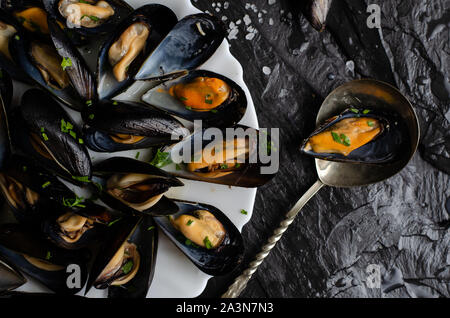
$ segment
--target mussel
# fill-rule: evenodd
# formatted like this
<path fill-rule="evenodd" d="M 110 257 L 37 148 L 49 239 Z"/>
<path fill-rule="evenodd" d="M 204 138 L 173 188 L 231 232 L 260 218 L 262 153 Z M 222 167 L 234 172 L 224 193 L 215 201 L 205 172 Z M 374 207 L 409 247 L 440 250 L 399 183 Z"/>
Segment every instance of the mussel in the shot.
<path fill-rule="evenodd" d="M 225 38 L 226 32 L 224 26 L 220 20 L 215 17 L 208 14 L 201 13 L 187 16 L 178 22 L 157 47 L 147 58 L 135 76 L 135 80 L 143 80 L 150 79 L 152 80 L 170 78 L 176 73 L 184 72 L 189 70 L 193 70 L 210 58 Z"/>
<path fill-rule="evenodd" d="M 108 294 L 109 297 L 140 297 L 144 298 L 146 295 L 154 274 L 158 241 L 156 225 L 150 216 L 142 216 L 138 218 L 130 217 L 120 220 L 114 225 L 110 232 L 94 262 L 86 288 L 87 293 L 92 286 L 99 289 L 104 289 L 109 287 Z"/>
<path fill-rule="evenodd" d="M 26 274 L 38 280 L 54 292 L 66 294 L 74 294 L 80 291 L 87 279 L 87 271 L 86 264 L 89 255 L 84 251 L 67 251 L 55 246 L 41 237 L 40 234 L 18 224 L 2 224 L 0 227 L 0 256 Z"/>
<path fill-rule="evenodd" d="M 182 186 L 184 184 L 176 178 L 162 170 L 155 167 L 147 163 L 133 159 L 121 157 L 114 157 L 98 163 L 94 167 L 94 173 L 93 181 L 100 184 L 102 188 L 100 195 L 100 199 L 110 207 L 119 211 L 131 214 L 167 215 L 172 214 L 178 211 L 177 206 L 170 200 L 165 197 L 164 193 L 168 191 L 170 187 Z"/>
<path fill-rule="evenodd" d="M 85 114 L 85 121 L 84 132 L 86 145 L 91 149 L 98 152 L 112 152 L 133 149 L 145 148 L 172 144 L 187 136 L 189 132 L 179 121 L 164 113 L 150 108 L 140 104 L 131 102 L 105 101 L 100 101 L 100 103 L 89 112 Z"/>
<path fill-rule="evenodd" d="M 235 127 L 234 134 L 232 128 L 210 130 L 206 129 L 196 131 L 186 139 L 172 146 L 166 147 L 164 151 L 169 153 L 171 159 L 176 165 L 177 169 L 170 173 L 178 177 L 213 183 L 244 187 L 256 187 L 264 184 L 274 177 L 276 170 L 270 168 L 270 159 L 275 157 L 278 147 L 268 134 L 262 134 L 258 130 L 241 125 Z M 226 134 L 229 129 L 232 136 Z M 261 160 L 265 156 L 265 163 Z"/>
<path fill-rule="evenodd" d="M 0 258 L 0 295 L 6 291 L 10 291 L 17 288 L 26 283 L 27 280 L 23 276 L 20 272 L 11 265 L 4 261 Z"/>
<path fill-rule="evenodd" d="M 399 158 L 401 153 L 407 151 L 409 146 L 408 139 L 408 130 L 398 114 L 395 113 L 354 107 L 350 107 L 340 114 L 329 119 L 313 132 L 303 143 L 301 148 L 302 152 L 320 159 L 354 163 L 369 163 L 373 164 L 394 162 Z"/>
<path fill-rule="evenodd" d="M 195 70 L 173 80 L 164 82 L 148 91 L 142 96 L 142 100 L 146 103 L 156 107 L 170 114 L 190 120 L 202 120 L 203 126 L 226 127 L 230 127 L 238 123 L 245 113 L 247 106 L 247 100 L 244 91 L 233 81 L 226 77 L 216 73 L 204 70 Z"/>
<path fill-rule="evenodd" d="M 73 119 L 65 111 L 49 94 L 41 90 L 35 89 L 31 89 L 24 93 L 22 97 L 21 106 L 18 111 L 14 112 L 14 131 L 11 136 L 15 141 L 15 145 L 19 148 L 22 153 L 35 159 L 44 168 L 76 184 L 82 184 L 88 182 L 91 176 L 91 160 L 86 147 L 81 133 L 74 123 Z"/>
<path fill-rule="evenodd" d="M 42 226 L 42 230 L 52 242 L 61 247 L 67 249 L 79 249 L 84 247 L 91 246 L 105 233 L 108 224 L 118 217 L 104 207 L 90 202 L 76 202 L 67 198 L 59 207 L 59 213 L 53 215 L 45 220 Z"/>
<path fill-rule="evenodd" d="M 161 229 L 169 238 L 200 270 L 210 275 L 224 275 L 231 272 L 241 263 L 244 253 L 244 246 L 242 237 L 239 231 L 224 213 L 213 206 L 201 203 L 197 203 L 185 201 L 173 200 L 179 207 L 179 212 L 168 217 L 154 217 L 155 221 Z"/>
<path fill-rule="evenodd" d="M 48 36 L 49 32 L 47 22 L 47 13 L 44 8 L 40 1 L 30 0 L 15 0 L 13 1 L 2 1 L 1 5 L 2 9 L 9 13 L 20 25 L 24 30 L 31 33 L 35 36 L 42 37 Z"/>
<path fill-rule="evenodd" d="M 54 17 L 61 21 L 64 25 L 78 33 L 88 36 L 96 36 L 110 32 L 116 27 L 118 23 L 129 15 L 133 10 L 127 3 L 121 0 L 85 0 L 81 1 L 77 0 L 42 0 L 47 11 Z"/>
<path fill-rule="evenodd" d="M 139 8 L 127 17 L 108 37 L 104 43 L 100 51 L 98 61 L 98 94 L 101 99 L 111 98 L 116 94 L 122 91 L 134 82 L 134 77 L 144 60 L 155 48 L 173 27 L 177 22 L 176 15 L 168 8 L 162 5 L 156 4 L 150 4 Z"/>

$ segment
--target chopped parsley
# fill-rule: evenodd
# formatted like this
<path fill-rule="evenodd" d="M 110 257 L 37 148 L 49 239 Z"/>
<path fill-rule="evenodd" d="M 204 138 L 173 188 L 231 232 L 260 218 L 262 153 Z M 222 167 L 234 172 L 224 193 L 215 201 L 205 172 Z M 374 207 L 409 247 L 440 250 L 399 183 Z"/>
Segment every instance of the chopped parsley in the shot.
<path fill-rule="evenodd" d="M 189 110 L 193 109 L 189 106 L 184 107 Z"/>
<path fill-rule="evenodd" d="M 126 263 L 125 264 L 122 268 L 122 270 L 124 274 L 127 274 L 132 270 L 133 266 L 134 265 L 132 260 L 131 260 Z"/>
<path fill-rule="evenodd" d="M 350 112 L 351 111 L 354 113 L 359 113 L 359 110 L 355 108 L 350 108 Z"/>
<path fill-rule="evenodd" d="M 120 217 L 116 219 L 110 222 L 109 222 L 107 226 L 109 227 L 116 223 L 120 220 L 121 220 L 121 217 Z"/>
<path fill-rule="evenodd" d="M 374 122 L 369 120 L 368 122 L 367 120 L 367 125 L 371 127 L 375 126 L 374 125 Z"/>
<path fill-rule="evenodd" d="M 72 179 L 83 182 L 89 183 L 90 181 L 88 176 L 72 176 Z"/>
<path fill-rule="evenodd" d="M 72 66 L 72 62 L 70 58 L 68 57 L 63 57 L 63 59 L 61 63 L 61 66 L 64 72 L 67 69 L 65 68 Z"/>
<path fill-rule="evenodd" d="M 15 39 L 17 40 L 21 40 L 20 39 L 19 35 L 15 35 Z"/>
<path fill-rule="evenodd" d="M 176 170 L 181 170 L 182 169 L 180 165 L 178 164 L 176 164 Z"/>
<path fill-rule="evenodd" d="M 153 230 L 155 227 L 156 226 L 151 226 L 147 228 L 147 231 Z"/>
<path fill-rule="evenodd" d="M 49 140 L 47 134 L 46 133 L 42 133 L 42 138 L 43 136 L 44 141 L 48 141 Z"/>
<path fill-rule="evenodd" d="M 363 109 L 363 114 L 367 114 L 371 111 L 367 109 L 366 109 L 364 111 Z"/>
<path fill-rule="evenodd" d="M 43 183 L 41 187 L 44 189 L 44 188 L 48 187 L 51 183 L 52 182 L 48 181 L 44 183 L 44 185 Z"/>
<path fill-rule="evenodd" d="M 211 109 L 210 112 L 215 113 L 219 112 L 215 109 Z"/>
<path fill-rule="evenodd" d="M 138 159 L 140 155 L 140 152 L 137 152 L 135 156 L 135 159 Z"/>
<path fill-rule="evenodd" d="M 161 168 L 171 163 L 172 163 L 172 161 L 170 157 L 170 153 L 168 152 L 163 152 L 162 153 L 161 148 L 157 150 L 157 152 L 150 163 L 152 165 L 158 168 Z"/>
<path fill-rule="evenodd" d="M 113 101 L 113 105 L 118 105 L 118 102 L 117 101 Z"/>
<path fill-rule="evenodd" d="M 242 209 L 240 211 L 241 214 L 245 215 L 249 214 L 248 213 L 246 210 Z"/>
<path fill-rule="evenodd" d="M 208 249 L 212 249 L 213 247 L 213 246 L 208 237 L 209 236 L 206 236 L 203 241 L 203 244 L 204 242 L 206 248 Z"/>
<path fill-rule="evenodd" d="M 26 172 L 27 170 L 27 166 L 23 166 L 22 168 L 23 172 Z"/>
<path fill-rule="evenodd" d="M 213 101 L 208 99 L 205 99 L 205 103 L 210 104 L 212 104 Z"/>
<path fill-rule="evenodd" d="M 239 168 L 240 167 L 240 163 L 236 163 L 235 166 L 235 168 Z"/>
<path fill-rule="evenodd" d="M 186 239 L 185 241 L 185 245 L 190 246 L 197 248 L 198 248 L 200 247 L 189 239 Z"/>
<path fill-rule="evenodd" d="M 228 167 L 228 165 L 226 164 L 220 164 L 220 169 L 227 169 Z"/>
<path fill-rule="evenodd" d="M 185 224 L 188 226 L 190 226 L 194 221 L 190 219 L 191 220 L 187 220 L 189 221 Z"/>
<path fill-rule="evenodd" d="M 95 116 L 94 114 L 91 114 L 87 117 L 91 120 L 93 120 Z"/>
<path fill-rule="evenodd" d="M 50 260 L 52 256 L 51 257 L 51 252 L 49 251 L 48 250 L 45 258 L 46 260 Z"/>
<path fill-rule="evenodd" d="M 87 106 L 92 106 L 92 100 L 88 100 L 85 102 Z"/>
<path fill-rule="evenodd" d="M 76 138 L 76 133 L 72 130 L 70 130 L 69 133 L 75 140 Z"/>
<path fill-rule="evenodd" d="M 179 97 L 179 99 L 183 101 L 187 101 L 188 99 L 185 97 Z"/>
<path fill-rule="evenodd" d="M 63 200 L 63 205 L 69 207 L 77 207 L 84 208 L 87 206 L 83 204 L 80 203 L 82 203 L 84 199 L 83 197 L 79 197 L 76 195 L 75 194 L 75 198 L 69 198 L 65 199 L 63 196 L 62 202 Z"/>
<path fill-rule="evenodd" d="M 346 146 L 350 146 L 350 141 L 349 137 L 344 134 L 339 134 L 335 132 L 331 132 L 333 139 L 336 142 L 342 144 Z"/>
<path fill-rule="evenodd" d="M 81 20 L 85 17 L 87 17 L 93 21 L 96 22 L 100 20 L 101 19 L 97 17 L 92 15 L 82 15 L 80 19 Z"/>
<path fill-rule="evenodd" d="M 79 144 L 84 144 L 84 140 L 81 138 L 78 139 Z"/>

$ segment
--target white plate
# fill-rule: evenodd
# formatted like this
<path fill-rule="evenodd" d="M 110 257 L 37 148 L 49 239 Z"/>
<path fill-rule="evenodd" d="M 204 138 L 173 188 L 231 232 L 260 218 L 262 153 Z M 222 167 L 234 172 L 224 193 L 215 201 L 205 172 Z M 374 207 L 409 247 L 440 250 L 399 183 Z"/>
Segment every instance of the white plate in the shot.
<path fill-rule="evenodd" d="M 159 242 L 154 279 L 146 297 L 162 297 L 185 298 L 198 296 L 204 289 L 210 276 L 200 271 L 167 238 L 160 230 L 159 235 Z M 182 179 L 186 186 L 173 188 L 167 193 L 168 197 L 211 204 L 222 210 L 240 230 L 251 219 L 256 192 L 256 188 L 249 189 L 204 183 Z M 225 75 L 240 85 L 246 94 L 248 102 L 247 110 L 244 117 L 240 123 L 251 127 L 258 128 L 258 124 L 255 110 L 251 96 L 243 80 L 243 73 L 241 65 L 230 53 L 228 43 L 225 39 L 213 56 L 199 68 L 216 72 Z M 159 3 L 172 9 L 179 19 L 187 15 L 201 12 L 192 6 L 189 0 L 129 0 L 128 3 L 135 8 L 152 3 Z M 32 278 L 27 277 L 30 281 L 16 290 L 32 292 L 50 291 Z M 128 151 L 111 154 L 101 154 L 90 151 L 93 162 L 112 156 L 124 156 L 135 158 L 137 151 Z M 120 95 L 120 99 L 131 99 L 144 89 L 145 83 L 136 83 L 125 93 Z M 99 290 L 92 288 L 86 297 L 107 297 L 107 290 Z M 139 160 L 149 160 L 150 154 L 144 150 L 140 150 Z M 66 108 L 75 119 L 79 121 L 79 114 Z M 247 210 L 247 215 L 240 213 L 241 209 Z M 77 294 L 84 295 L 84 289 Z M 79 190 L 74 190 L 80 194 Z"/>

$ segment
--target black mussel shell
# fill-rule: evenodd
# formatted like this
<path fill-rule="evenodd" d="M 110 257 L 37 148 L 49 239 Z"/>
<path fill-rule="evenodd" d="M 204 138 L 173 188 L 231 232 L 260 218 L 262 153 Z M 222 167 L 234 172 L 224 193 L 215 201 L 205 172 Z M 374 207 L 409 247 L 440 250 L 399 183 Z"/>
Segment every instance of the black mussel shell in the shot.
<path fill-rule="evenodd" d="M 49 92 L 61 102 L 73 109 L 79 111 L 83 109 L 86 105 L 85 103 L 72 85 L 68 76 L 63 74 L 58 84 L 53 79 L 49 82 L 45 79 L 37 66 L 40 63 L 45 63 L 44 59 L 38 62 L 35 59 L 32 54 L 32 48 L 44 48 L 42 52 L 52 52 L 53 57 L 47 60 L 53 61 L 59 56 L 56 49 L 53 44 L 39 39 L 35 39 L 25 35 L 20 35 L 12 38 L 10 42 L 10 50 L 16 63 L 21 66 L 25 73 L 36 82 L 36 83 Z M 62 57 L 60 65 L 53 65 L 57 68 L 62 67 Z"/>
<path fill-rule="evenodd" d="M 140 259 L 138 271 L 134 277 L 127 283 L 114 288 L 109 295 L 113 297 L 117 296 L 130 297 L 145 297 L 153 277 L 158 242 L 157 237 L 157 231 L 154 223 L 151 217 L 147 216 L 142 216 L 138 218 L 134 217 L 128 217 L 121 219 L 111 226 L 107 236 L 103 242 L 102 246 L 93 263 L 86 289 L 86 294 L 92 286 L 100 289 L 109 288 L 117 276 L 123 273 L 123 268 L 118 271 L 102 279 L 98 278 L 119 249 L 127 242 L 135 245 Z M 115 288 L 122 289 L 119 291 Z"/>
<path fill-rule="evenodd" d="M 203 126 L 222 127 L 230 127 L 238 123 L 245 114 L 247 106 L 247 100 L 244 92 L 238 84 L 226 77 L 216 73 L 204 70 L 194 70 L 173 80 L 164 82 L 148 91 L 142 96 L 142 100 L 148 104 L 156 107 L 168 113 L 191 121 L 196 120 L 202 120 Z M 203 78 L 218 79 L 225 83 L 224 87 L 229 87 L 228 97 L 219 105 L 208 111 L 197 111 L 191 104 L 185 105 L 189 100 L 183 96 L 176 96 L 170 93 L 170 89 L 176 87 L 176 85 L 181 86 Z M 203 99 L 205 102 L 204 107 L 213 102 L 206 95 Z"/>
<path fill-rule="evenodd" d="M 89 255 L 86 250 L 74 251 L 67 251 L 57 247 L 46 240 L 38 233 L 18 224 L 4 224 L 0 226 L 0 256 L 26 274 L 38 280 L 54 292 L 66 294 L 74 294 L 80 291 L 87 279 L 87 270 L 86 265 Z M 29 256 L 40 261 L 39 267 L 29 261 Z"/>
<path fill-rule="evenodd" d="M 308 0 L 304 1 L 301 1 L 300 7 L 303 13 L 307 19 L 316 30 L 321 32 L 325 29 L 325 25 L 328 12 L 331 6 L 332 0 Z"/>
<path fill-rule="evenodd" d="M 139 8 L 127 17 L 109 36 L 104 43 L 99 53 L 97 74 L 98 78 L 98 94 L 100 99 L 106 99 L 111 98 L 124 90 L 134 82 L 134 76 L 138 71 L 144 60 L 155 48 L 174 26 L 177 22 L 177 17 L 170 9 L 162 5 L 156 4 L 150 4 Z M 144 47 L 137 57 L 132 62 L 128 67 L 126 71 L 127 77 L 123 80 L 118 82 L 113 73 L 113 67 L 109 61 L 109 51 L 112 45 L 118 40 L 128 27 L 135 23 L 143 23 L 147 25 L 150 31 Z"/>
<path fill-rule="evenodd" d="M 147 294 L 154 276 L 158 245 L 158 232 L 154 220 L 150 217 L 144 216 L 130 237 L 129 241 L 133 242 L 137 245 L 141 263 L 139 270 L 134 278 L 126 284 L 119 286 L 110 286 L 108 290 L 108 298 L 145 298 Z"/>
<path fill-rule="evenodd" d="M 137 103 L 130 102 L 106 101 L 101 101 L 92 111 L 84 114 L 85 120 L 84 132 L 86 145 L 91 149 L 98 152 L 111 152 L 160 146 L 172 144 L 187 136 L 189 131 L 176 119 L 162 112 Z M 139 137 L 135 140 L 124 138 L 127 136 L 134 136 Z M 172 139 L 172 136 L 178 136 L 178 139 Z M 120 138 L 116 137 L 119 133 Z"/>
<path fill-rule="evenodd" d="M 74 206 L 70 207 L 76 200 L 65 199 L 66 206 L 60 205 L 59 208 L 59 213 L 47 218 L 42 224 L 42 230 L 46 235 L 48 239 L 58 246 L 67 249 L 78 249 L 90 246 L 95 245 L 105 233 L 110 223 L 118 216 L 109 211 L 104 207 L 88 201 L 79 203 Z M 67 222 L 64 218 L 66 216 L 72 218 L 76 218 L 82 228 L 78 229 L 81 231 L 79 238 L 75 232 L 72 238 L 61 227 L 58 221 L 60 217 Z M 75 221 L 73 223 L 69 221 L 72 226 Z"/>
<path fill-rule="evenodd" d="M 56 18 L 68 29 L 87 37 L 97 36 L 111 32 L 116 28 L 116 26 L 132 12 L 133 8 L 124 1 L 120 0 L 102 0 L 108 3 L 110 7 L 114 10 L 114 14 L 97 26 L 93 27 L 76 26 L 67 21 L 65 17 L 61 15 L 59 8 L 61 0 L 42 0 L 43 3 L 47 11 L 51 16 Z M 68 2 L 72 1 L 75 4 L 81 3 L 82 4 L 86 4 L 90 1 L 94 5 L 100 1 L 92 0 L 87 0 L 82 3 L 79 1 L 75 1 L 69 0 Z M 95 16 L 88 16 L 90 20 L 96 22 L 102 20 Z"/>
<path fill-rule="evenodd" d="M 95 79 L 84 59 L 79 52 L 73 45 L 70 39 L 57 23 L 55 19 L 49 18 L 48 21 L 48 25 L 53 43 L 59 55 L 70 65 L 66 67 L 66 71 L 72 85 L 82 100 L 84 104 L 88 103 L 92 104 L 97 100 L 96 93 L 96 84 Z"/>
<path fill-rule="evenodd" d="M 8 118 L 7 116 L 13 93 L 13 87 L 11 79 L 8 73 L 0 69 L 0 172 L 4 169 L 5 164 L 10 155 L 11 151 L 11 140 L 10 135 Z"/>
<path fill-rule="evenodd" d="M 187 16 L 180 20 L 159 45 L 148 57 L 135 77 L 136 80 L 157 79 L 163 79 L 176 73 L 195 69 L 209 59 L 220 45 L 226 36 L 226 32 L 223 23 L 215 17 L 205 13 L 201 13 Z"/>
<path fill-rule="evenodd" d="M 145 162 L 139 161 L 134 159 L 122 157 L 112 157 L 93 166 L 93 181 L 100 186 L 102 190 L 99 195 L 101 200 L 110 207 L 118 211 L 134 215 L 146 214 L 151 215 L 168 215 L 178 212 L 178 207 L 172 201 L 163 195 L 155 204 L 143 210 L 138 210 L 121 201 L 109 193 L 106 188 L 108 179 L 114 175 L 141 174 L 152 176 L 152 182 L 155 186 L 153 190 L 153 195 L 160 195 L 165 192 L 171 187 L 176 186 L 181 186 L 184 184 L 176 178 L 162 170 L 155 167 Z"/>
<path fill-rule="evenodd" d="M 190 136 L 184 140 L 174 145 L 167 147 L 164 151 L 169 153 L 172 162 L 177 164 L 177 169 L 169 173 L 177 177 L 206 182 L 242 187 L 255 187 L 262 186 L 273 178 L 278 170 L 277 159 L 279 154 L 278 141 L 276 140 L 265 131 L 259 131 L 256 129 L 240 125 L 238 125 L 233 128 L 226 128 L 216 132 L 216 130 L 211 131 L 207 129 L 197 130 Z M 208 157 L 217 151 L 216 147 L 226 150 L 228 147 L 233 159 L 239 155 L 234 164 L 220 161 L 218 162 L 208 162 L 204 164 L 202 162 L 204 157 Z M 227 131 L 233 132 L 245 139 L 245 143 L 237 142 L 237 137 L 233 134 L 229 136 L 227 141 Z M 222 133 L 216 138 L 216 136 L 217 132 Z M 223 147 L 225 141 L 228 146 Z M 245 144 L 245 151 L 241 150 Z M 230 144 L 230 142 L 238 144 L 236 145 Z M 202 163 L 199 167 L 197 163 Z"/>
<path fill-rule="evenodd" d="M 0 256 L 0 295 L 6 291 L 10 291 L 19 287 L 26 283 L 26 279 L 13 265 L 6 262 Z"/>
<path fill-rule="evenodd" d="M 4 170 L 0 175 L 0 185 L 1 191 L 17 220 L 23 223 L 36 224 L 56 212 L 56 206 L 64 202 L 64 200 L 70 200 L 76 197 L 74 193 L 51 173 L 40 167 L 36 166 L 32 160 L 17 155 L 13 155 L 6 165 Z"/>
<path fill-rule="evenodd" d="M 242 261 L 244 254 L 244 246 L 242 236 L 238 229 L 234 225 L 228 217 L 221 211 L 215 207 L 207 204 L 184 201 L 173 200 L 179 207 L 180 211 L 169 217 L 153 217 L 158 226 L 181 251 L 202 271 L 210 275 L 218 276 L 227 274 L 234 270 Z M 209 249 L 197 245 L 189 240 L 177 229 L 171 224 L 170 217 L 176 218 L 183 214 L 192 215 L 198 210 L 205 210 L 211 213 L 222 225 L 226 232 L 225 237 L 218 247 Z"/>
<path fill-rule="evenodd" d="M 21 28 L 17 23 L 17 21 L 6 12 L 2 9 L 0 9 L 0 33 L 4 37 L 8 37 L 10 40 L 2 42 L 5 47 L 0 47 L 0 69 L 2 69 L 2 74 L 6 72 L 15 79 L 24 82 L 31 82 L 30 78 L 16 62 L 13 57 L 9 44 L 16 36 L 20 37 L 23 32 Z"/>
<path fill-rule="evenodd" d="M 71 182 L 79 185 L 89 181 L 91 174 L 91 160 L 86 147 L 85 147 L 82 135 L 72 119 L 62 107 L 46 92 L 36 89 L 31 89 L 24 93 L 21 103 L 20 114 L 14 113 L 15 126 L 12 135 L 15 146 L 19 148 L 24 154 L 33 158 L 42 166 L 50 172 L 55 173 Z"/>
<path fill-rule="evenodd" d="M 389 113 L 376 110 L 353 107 L 347 109 L 337 116 L 331 118 L 317 128 L 302 144 L 301 151 L 314 157 L 325 160 L 355 163 L 365 163 L 369 164 L 390 163 L 394 162 L 401 157 L 402 153 L 409 151 L 409 135 L 405 124 L 398 114 L 391 112 Z M 310 138 L 320 133 L 329 131 L 331 137 L 334 133 L 336 137 L 333 137 L 334 142 L 339 142 L 339 132 L 333 131 L 333 126 L 345 119 L 350 118 L 372 118 L 378 120 L 380 124 L 380 131 L 371 141 L 352 151 L 346 156 L 340 153 L 316 153 L 309 146 L 308 142 Z M 352 140 L 347 140 L 350 144 Z"/>

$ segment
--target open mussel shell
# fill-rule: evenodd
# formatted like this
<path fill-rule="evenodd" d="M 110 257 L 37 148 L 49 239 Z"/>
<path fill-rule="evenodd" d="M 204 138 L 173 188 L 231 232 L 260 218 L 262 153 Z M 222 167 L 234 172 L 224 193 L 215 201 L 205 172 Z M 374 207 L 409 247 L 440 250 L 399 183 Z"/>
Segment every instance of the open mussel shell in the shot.
<path fill-rule="evenodd" d="M 301 148 L 302 152 L 320 159 L 353 163 L 366 163 L 370 164 L 389 163 L 395 162 L 400 157 L 402 153 L 409 151 L 409 135 L 404 123 L 398 114 L 391 112 L 385 112 L 377 110 L 352 107 L 345 110 L 340 114 L 329 119 L 313 132 L 303 143 Z"/>
<path fill-rule="evenodd" d="M 3 195 L 15 216 L 18 221 L 23 223 L 36 224 L 55 212 L 55 206 L 62 203 L 64 199 L 71 200 L 76 195 L 53 174 L 48 172 L 41 167 L 36 166 L 32 160 L 14 154 L 7 163 L 4 169 L 0 174 L 0 188 Z"/>
<path fill-rule="evenodd" d="M 69 60 L 65 60 L 59 55 L 57 50 L 51 41 L 46 41 L 23 34 L 15 36 L 11 39 L 9 47 L 14 60 L 33 81 L 56 97 L 58 100 L 74 110 L 80 111 L 86 107 L 86 103 L 74 87 L 74 85 L 84 85 L 89 86 L 88 82 L 83 79 L 79 79 L 79 83 L 72 84 L 71 79 L 68 74 L 68 67 L 62 67 L 70 64 Z M 72 51 L 73 49 L 64 48 L 64 50 Z M 77 63 L 74 67 L 80 67 Z"/>
<path fill-rule="evenodd" d="M 96 100 L 96 84 L 95 79 L 83 57 L 82 57 L 80 53 L 73 45 L 70 39 L 59 25 L 55 19 L 49 17 L 48 24 L 52 40 L 57 52 L 63 61 L 61 65 L 66 61 L 66 73 L 70 80 L 72 86 L 82 100 L 84 104 L 93 104 Z"/>
<path fill-rule="evenodd" d="M 0 227 L 0 256 L 23 272 L 39 281 L 54 292 L 66 294 L 74 294 L 80 291 L 87 279 L 87 271 L 86 264 L 89 255 L 84 251 L 69 251 L 56 247 L 48 241 L 41 237 L 39 233 L 32 231 L 28 228 L 18 224 L 2 224 Z M 72 281 L 73 272 L 76 271 L 76 278 Z M 68 284 L 69 281 L 74 283 Z"/>
<path fill-rule="evenodd" d="M 14 59 L 11 51 L 9 46 L 14 37 L 22 35 L 21 28 L 17 23 L 18 22 L 6 12 L 2 9 L 0 9 L 0 36 L 2 40 L 0 44 L 0 69 L 2 69 L 2 73 L 6 72 L 16 79 L 23 82 L 30 82 L 30 78 L 28 76 Z"/>
<path fill-rule="evenodd" d="M 24 154 L 33 158 L 42 166 L 46 169 L 66 179 L 71 182 L 79 185 L 89 181 L 91 174 L 91 160 L 80 131 L 75 125 L 73 120 L 61 106 L 47 93 L 41 90 L 35 89 L 31 89 L 23 94 L 19 113 L 15 112 L 14 117 L 15 122 L 13 135 L 14 143 Z"/>
<path fill-rule="evenodd" d="M 134 10 L 125 1 L 119 0 L 87 0 L 83 1 L 75 0 L 42 0 L 45 7 L 51 16 L 55 17 L 66 27 L 75 32 L 88 37 L 96 36 L 112 32 L 118 24 L 130 14 Z"/>
<path fill-rule="evenodd" d="M 98 94 L 100 99 L 105 99 L 110 98 L 124 90 L 134 82 L 134 77 L 141 66 L 144 60 L 156 47 L 173 27 L 177 22 L 177 17 L 170 9 L 162 5 L 156 4 L 150 4 L 139 8 L 127 17 L 108 37 L 104 43 L 99 53 L 97 74 L 98 78 Z"/>
<path fill-rule="evenodd" d="M 195 69 L 209 59 L 220 45 L 226 36 L 226 32 L 223 23 L 215 17 L 205 13 L 201 13 L 187 16 L 180 20 L 158 46 L 147 58 L 134 78 L 137 80 L 144 80 L 149 79 L 153 80 L 162 79 L 173 76 L 172 74 Z"/>
<path fill-rule="evenodd" d="M 158 244 L 157 231 L 155 224 L 151 217 L 147 216 L 142 216 L 138 218 L 128 217 L 120 220 L 113 225 L 110 230 L 100 249 L 101 252 L 95 258 L 86 288 L 86 294 L 92 286 L 99 289 L 111 288 L 108 294 L 109 297 L 145 297 L 152 280 L 155 267 L 157 248 Z"/>
<path fill-rule="evenodd" d="M 88 201 L 79 203 L 72 207 L 66 206 L 75 201 L 66 199 L 65 201 L 69 204 L 59 206 L 59 213 L 47 218 L 42 224 L 42 230 L 51 241 L 58 246 L 67 249 L 78 249 L 96 244 L 106 231 L 109 225 L 117 216 L 104 207 Z"/>
<path fill-rule="evenodd" d="M 166 147 L 165 152 L 169 152 L 170 159 L 176 164 L 177 169 L 169 173 L 177 177 L 212 183 L 243 187 L 257 187 L 265 184 L 275 176 L 277 170 L 276 161 L 278 149 L 277 141 L 264 131 L 240 125 L 233 128 L 213 128 L 197 130 L 190 136 L 174 145 Z"/>
<path fill-rule="evenodd" d="M 158 226 L 181 251 L 202 271 L 210 275 L 224 275 L 231 272 L 241 263 L 244 253 L 244 246 L 241 234 L 228 217 L 221 211 L 215 207 L 207 204 L 175 200 L 174 201 L 179 207 L 179 212 L 173 215 L 164 217 L 153 217 Z M 194 243 L 193 240 L 188 238 L 175 226 L 173 221 L 183 216 L 182 220 L 188 222 L 180 224 L 190 231 L 191 235 L 201 236 L 200 241 L 208 240 L 213 243 L 213 237 L 205 238 L 197 229 L 204 230 L 203 226 L 196 227 L 196 222 L 202 222 L 197 218 L 199 211 L 208 214 L 209 221 L 213 221 L 216 225 L 220 222 L 221 226 L 211 226 L 220 237 L 217 246 L 212 246 L 204 247 Z"/>
<path fill-rule="evenodd" d="M 183 75 L 173 80 L 167 81 L 149 90 L 142 96 L 142 100 L 146 103 L 164 111 L 170 114 L 178 116 L 191 121 L 196 120 L 202 120 L 203 126 L 224 127 L 230 127 L 238 123 L 244 115 L 247 107 L 247 100 L 244 92 L 238 84 L 226 77 L 210 71 L 202 70 L 194 70 Z"/>
<path fill-rule="evenodd" d="M 0 295 L 7 291 L 10 291 L 19 287 L 26 283 L 26 279 L 18 270 L 14 268 L 15 267 L 0 258 Z"/>
<path fill-rule="evenodd" d="M 160 146 L 172 144 L 187 136 L 189 132 L 178 120 L 162 112 L 137 103 L 116 101 L 102 101 L 90 111 L 84 114 L 85 120 L 84 133 L 86 145 L 91 149 L 98 152 L 111 152 Z"/>
<path fill-rule="evenodd" d="M 179 207 L 163 195 L 168 191 L 170 187 L 181 186 L 184 184 L 173 176 L 164 171 L 144 162 L 133 159 L 121 157 L 114 157 L 96 164 L 93 168 L 93 181 L 100 185 L 102 189 L 99 195 L 101 200 L 110 207 L 118 211 L 134 215 L 144 214 L 153 215 L 169 215 L 177 212 Z"/>

